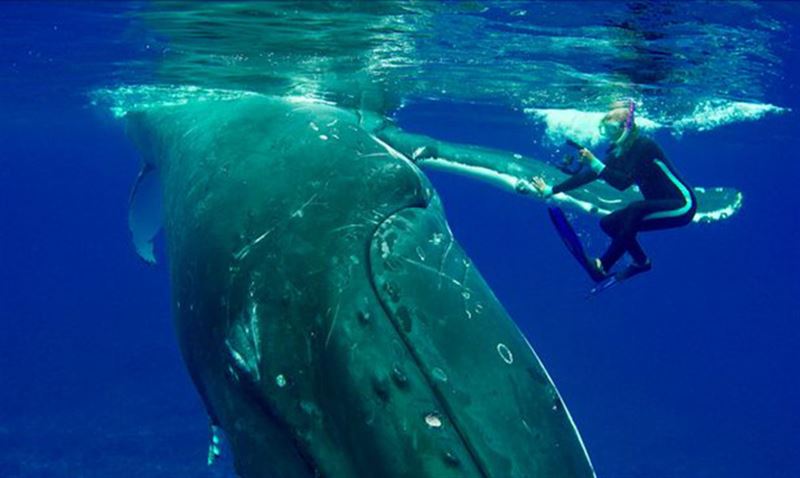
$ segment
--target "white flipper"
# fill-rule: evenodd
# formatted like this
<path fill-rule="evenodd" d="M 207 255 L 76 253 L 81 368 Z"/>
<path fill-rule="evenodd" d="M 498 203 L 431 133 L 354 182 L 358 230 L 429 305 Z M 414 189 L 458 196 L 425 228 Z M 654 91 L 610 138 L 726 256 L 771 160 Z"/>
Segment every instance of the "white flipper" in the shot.
<path fill-rule="evenodd" d="M 132 242 L 137 253 L 147 264 L 157 264 L 154 249 L 154 240 L 162 226 L 163 215 L 160 183 L 157 170 L 152 164 L 145 162 L 135 180 L 129 199 L 129 206 L 128 221 Z"/>

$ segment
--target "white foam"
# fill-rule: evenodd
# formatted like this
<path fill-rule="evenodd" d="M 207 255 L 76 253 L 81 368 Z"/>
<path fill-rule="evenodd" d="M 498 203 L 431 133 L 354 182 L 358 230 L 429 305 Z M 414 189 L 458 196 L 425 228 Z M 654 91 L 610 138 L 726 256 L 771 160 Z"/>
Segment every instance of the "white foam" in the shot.
<path fill-rule="evenodd" d="M 737 122 L 758 120 L 768 114 L 778 114 L 790 111 L 789 109 L 770 104 L 753 103 L 715 99 L 700 101 L 691 114 L 675 120 L 669 118 L 656 120 L 637 114 L 636 123 L 642 130 L 649 131 L 665 128 L 670 130 L 673 134 L 679 135 L 687 131 L 707 131 L 725 125 Z M 546 126 L 545 137 L 554 144 L 562 144 L 567 138 L 589 147 L 597 146 L 603 139 L 599 131 L 599 124 L 606 112 L 584 111 L 573 109 L 527 108 L 523 111 Z"/>
<path fill-rule="evenodd" d="M 250 96 L 257 96 L 258 94 L 250 91 L 207 88 L 191 85 L 126 85 L 113 88 L 97 89 L 89 95 L 93 105 L 107 105 L 115 117 L 121 117 L 130 111 L 140 111 L 155 108 L 185 105 L 191 102 L 216 100 L 221 101 L 228 101 Z"/>
<path fill-rule="evenodd" d="M 568 109 L 525 108 L 524 112 L 544 122 L 546 127 L 546 137 L 555 144 L 562 144 L 567 138 L 589 147 L 597 146 L 603 139 L 599 130 L 599 125 L 606 112 L 594 112 Z M 637 116 L 635 121 L 639 127 L 645 130 L 652 130 L 662 127 L 662 125 L 645 117 Z"/>
<path fill-rule="evenodd" d="M 106 88 L 95 90 L 89 95 L 93 105 L 102 105 L 107 106 L 115 117 L 121 117 L 130 111 L 141 111 L 155 108 L 179 106 L 193 102 L 216 101 L 230 101 L 248 97 L 263 96 L 259 93 L 245 90 L 234 90 L 202 87 L 193 85 L 165 85 L 126 85 L 113 88 Z M 318 98 L 307 96 L 286 96 L 285 100 L 297 104 L 320 104 L 335 105 L 335 103 Z"/>
<path fill-rule="evenodd" d="M 687 130 L 702 131 L 707 131 L 727 124 L 744 121 L 755 121 L 770 113 L 780 114 L 790 110 L 770 104 L 753 103 L 718 100 L 709 100 L 698 104 L 691 115 L 673 122 L 672 127 L 675 133 L 680 134 Z"/>

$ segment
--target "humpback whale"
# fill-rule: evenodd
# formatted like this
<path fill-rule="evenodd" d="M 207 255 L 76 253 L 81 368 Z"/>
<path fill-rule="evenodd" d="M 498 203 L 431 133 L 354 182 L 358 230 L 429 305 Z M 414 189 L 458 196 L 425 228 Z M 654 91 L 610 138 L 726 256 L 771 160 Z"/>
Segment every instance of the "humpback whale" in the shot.
<path fill-rule="evenodd" d="M 594 477 L 591 462 L 567 408 L 534 351 L 452 235 L 435 191 L 413 159 L 367 128 L 358 113 L 320 103 L 254 95 L 226 101 L 201 101 L 127 112 L 127 130 L 143 154 L 146 170 L 141 178 L 157 171 L 163 202 L 164 225 L 173 296 L 175 326 L 181 352 L 215 430 L 223 431 L 231 448 L 237 473 L 243 477 L 480 477 Z"/>
<path fill-rule="evenodd" d="M 151 243 L 162 213 L 172 287 L 175 329 L 183 359 L 208 413 L 213 433 L 208 462 L 219 453 L 219 430 L 227 437 L 238 474 L 243 477 L 484 477 L 595 477 L 588 453 L 567 408 L 542 363 L 451 233 L 437 194 L 421 168 L 430 167 L 470 175 L 535 199 L 527 179 L 536 174 L 556 178 L 562 173 L 550 165 L 504 151 L 447 143 L 408 133 L 378 115 L 302 98 L 195 91 L 197 97 L 129 107 L 124 114 L 128 133 L 142 153 L 143 167 L 132 192 L 129 219 L 137 252 L 149 263 L 156 261 Z M 588 213 L 604 214 L 634 198 L 598 184 L 554 199 Z M 727 188 L 696 189 L 702 203 L 695 221 L 706 222 L 726 218 L 741 206 L 741 193 Z M 151 215 L 155 201 L 141 198 L 155 190 L 164 205 Z"/>

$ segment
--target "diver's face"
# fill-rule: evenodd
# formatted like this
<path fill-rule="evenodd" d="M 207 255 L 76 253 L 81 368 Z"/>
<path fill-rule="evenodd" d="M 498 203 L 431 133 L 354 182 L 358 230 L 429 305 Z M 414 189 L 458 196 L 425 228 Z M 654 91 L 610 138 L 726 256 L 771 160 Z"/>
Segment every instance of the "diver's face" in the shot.
<path fill-rule="evenodd" d="M 599 126 L 601 135 L 606 139 L 613 142 L 619 139 L 623 132 L 624 128 L 623 122 L 617 121 L 613 119 L 606 118 L 602 120 Z"/>

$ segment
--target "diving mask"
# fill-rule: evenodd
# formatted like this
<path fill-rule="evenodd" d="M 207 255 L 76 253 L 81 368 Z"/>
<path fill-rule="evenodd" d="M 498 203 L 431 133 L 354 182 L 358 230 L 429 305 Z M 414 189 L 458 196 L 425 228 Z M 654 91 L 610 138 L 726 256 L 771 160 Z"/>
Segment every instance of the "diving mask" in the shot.
<path fill-rule="evenodd" d="M 624 122 L 612 120 L 603 120 L 599 126 L 601 135 L 610 141 L 615 141 L 620 138 L 625 128 Z"/>

